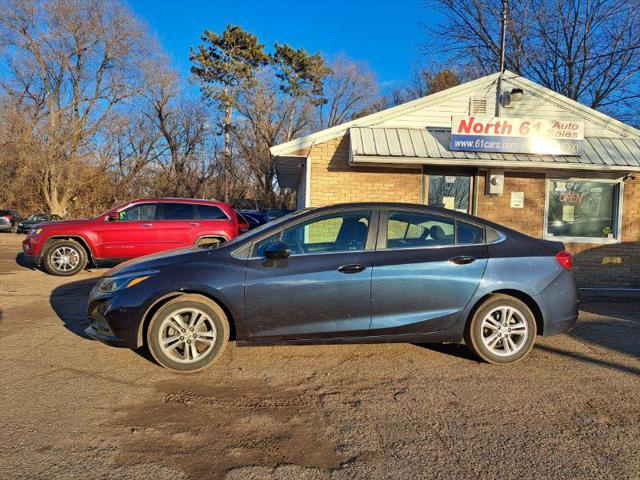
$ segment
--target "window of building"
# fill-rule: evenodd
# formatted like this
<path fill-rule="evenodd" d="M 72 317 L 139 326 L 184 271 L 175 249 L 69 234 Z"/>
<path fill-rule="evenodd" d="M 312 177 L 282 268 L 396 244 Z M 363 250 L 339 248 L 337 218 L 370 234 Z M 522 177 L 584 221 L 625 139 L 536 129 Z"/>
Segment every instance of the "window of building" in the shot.
<path fill-rule="evenodd" d="M 471 213 L 471 190 L 472 183 L 471 176 L 455 174 L 451 175 L 438 175 L 428 174 L 428 205 L 439 206 L 465 213 Z"/>
<path fill-rule="evenodd" d="M 566 239 L 570 241 L 585 242 L 612 241 L 619 240 L 619 219 L 621 208 L 621 201 L 622 183 L 618 181 L 559 179 L 549 179 L 547 193 L 547 210 L 545 226 L 545 237 L 550 238 Z"/>

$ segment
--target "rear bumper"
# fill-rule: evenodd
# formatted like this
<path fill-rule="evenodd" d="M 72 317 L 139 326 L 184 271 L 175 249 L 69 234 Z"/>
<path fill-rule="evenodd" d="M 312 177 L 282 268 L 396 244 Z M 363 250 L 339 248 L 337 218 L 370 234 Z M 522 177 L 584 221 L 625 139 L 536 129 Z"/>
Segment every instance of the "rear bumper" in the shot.
<path fill-rule="evenodd" d="M 564 271 L 539 294 L 533 298 L 541 310 L 543 321 L 543 327 L 542 336 L 549 336 L 567 332 L 571 330 L 575 327 L 578 317 L 578 288 L 573 274 L 569 271 Z"/>

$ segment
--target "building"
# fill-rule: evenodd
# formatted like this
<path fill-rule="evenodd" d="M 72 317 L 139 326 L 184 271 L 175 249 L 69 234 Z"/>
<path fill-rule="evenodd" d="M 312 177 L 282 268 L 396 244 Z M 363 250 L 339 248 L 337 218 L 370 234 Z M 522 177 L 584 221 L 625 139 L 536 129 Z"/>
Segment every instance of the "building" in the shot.
<path fill-rule="evenodd" d="M 493 74 L 449 89 L 272 147 L 280 185 L 297 189 L 297 208 L 312 207 L 352 201 L 389 201 L 435 204 L 471 213 L 537 237 L 562 241 L 574 255 L 574 270 L 581 287 L 640 288 L 640 131 L 509 71 L 502 74 Z"/>

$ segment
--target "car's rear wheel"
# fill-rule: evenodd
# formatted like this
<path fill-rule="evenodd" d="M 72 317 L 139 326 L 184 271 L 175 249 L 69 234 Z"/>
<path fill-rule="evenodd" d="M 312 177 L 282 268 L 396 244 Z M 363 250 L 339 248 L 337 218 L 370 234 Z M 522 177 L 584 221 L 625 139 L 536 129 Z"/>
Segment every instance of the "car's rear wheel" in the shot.
<path fill-rule="evenodd" d="M 529 307 L 523 302 L 515 297 L 501 294 L 489 297 L 476 311 L 468 325 L 465 334 L 465 341 L 472 351 L 483 360 L 490 363 L 513 363 L 525 357 L 531 350 L 535 342 L 536 332 L 536 323 L 535 318 Z"/>
<path fill-rule="evenodd" d="M 52 275 L 61 276 L 70 276 L 75 274 L 82 270 L 86 267 L 88 261 L 86 252 L 82 246 L 76 241 L 69 239 L 61 239 L 52 241 L 46 248 L 43 260 L 43 263 L 46 271 Z"/>
<path fill-rule="evenodd" d="M 220 306 L 204 296 L 192 294 L 187 294 L 174 298 L 159 308 L 151 320 L 147 332 L 147 342 L 149 350 L 156 361 L 163 367 L 179 372 L 191 372 L 200 370 L 210 365 L 221 356 L 228 342 L 230 328 L 226 315 Z"/>

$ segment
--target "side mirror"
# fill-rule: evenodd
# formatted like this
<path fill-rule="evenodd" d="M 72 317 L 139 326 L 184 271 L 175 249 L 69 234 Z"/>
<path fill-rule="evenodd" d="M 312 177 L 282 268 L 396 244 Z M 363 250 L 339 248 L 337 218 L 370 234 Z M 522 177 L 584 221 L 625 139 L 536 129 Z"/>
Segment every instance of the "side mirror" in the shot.
<path fill-rule="evenodd" d="M 115 211 L 113 211 L 109 213 L 108 218 L 107 216 L 108 221 L 115 221 L 119 220 L 120 216 L 119 217 L 119 212 Z"/>
<path fill-rule="evenodd" d="M 277 241 L 268 245 L 265 250 L 265 258 L 273 260 L 285 259 L 289 258 L 291 254 L 291 250 L 286 242 L 281 241 Z"/>

